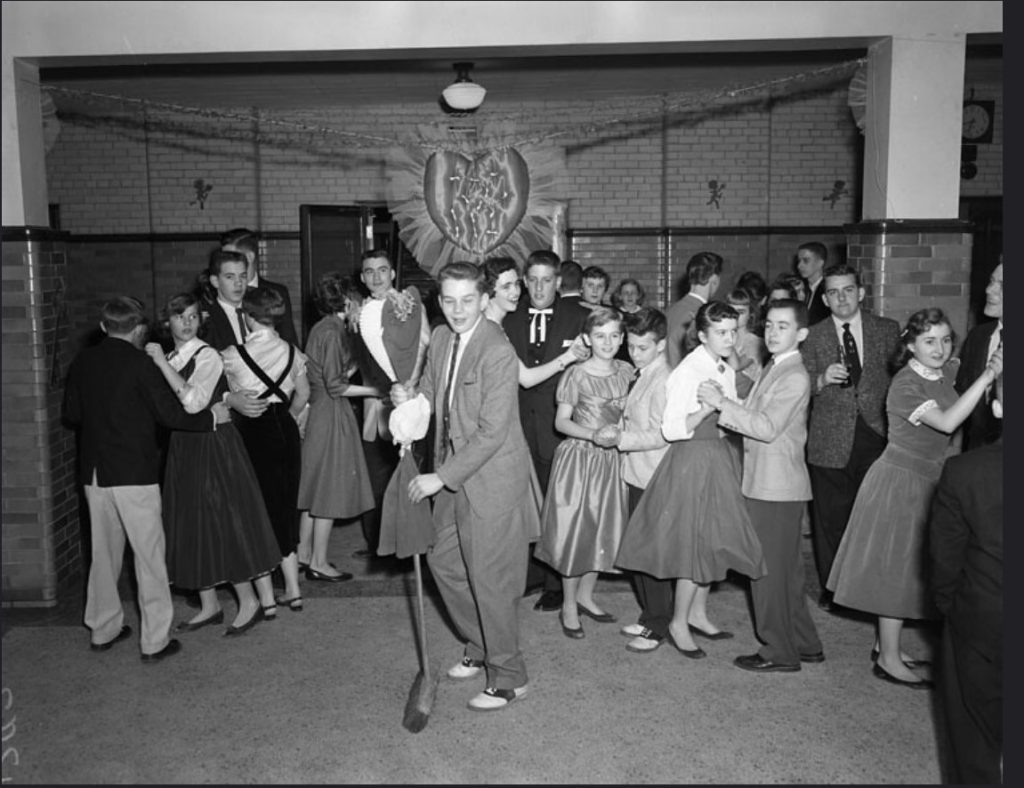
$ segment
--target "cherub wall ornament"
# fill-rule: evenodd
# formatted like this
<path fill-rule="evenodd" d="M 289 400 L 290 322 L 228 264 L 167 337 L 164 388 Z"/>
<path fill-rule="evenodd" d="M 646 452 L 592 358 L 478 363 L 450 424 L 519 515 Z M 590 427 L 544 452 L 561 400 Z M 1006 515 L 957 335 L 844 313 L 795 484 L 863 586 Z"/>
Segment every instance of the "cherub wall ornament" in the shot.
<path fill-rule="evenodd" d="M 724 183 L 720 184 L 716 179 L 710 179 L 707 184 L 710 194 L 709 199 L 706 203 L 706 205 L 713 205 L 716 209 L 720 209 L 720 200 L 726 187 Z"/>

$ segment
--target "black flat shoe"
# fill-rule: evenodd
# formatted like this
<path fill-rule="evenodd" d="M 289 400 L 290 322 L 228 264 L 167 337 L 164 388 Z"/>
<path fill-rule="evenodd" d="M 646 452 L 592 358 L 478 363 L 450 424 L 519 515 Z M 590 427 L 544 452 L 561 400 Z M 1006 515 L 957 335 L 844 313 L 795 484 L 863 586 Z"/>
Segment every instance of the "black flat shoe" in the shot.
<path fill-rule="evenodd" d="M 581 625 L 580 627 L 574 629 L 567 627 L 561 613 L 559 613 L 559 619 L 563 633 L 567 637 L 573 639 L 581 639 L 585 637 L 585 633 Z"/>
<path fill-rule="evenodd" d="M 927 667 L 932 664 L 932 660 L 928 659 L 904 659 L 902 663 L 908 667 Z M 879 662 L 879 649 L 871 649 L 871 662 Z"/>
<path fill-rule="evenodd" d="M 298 566 L 300 572 L 303 572 L 309 569 L 310 565 L 309 562 L 305 562 L 299 561 Z"/>
<path fill-rule="evenodd" d="M 335 583 L 344 582 L 353 579 L 352 573 L 343 572 L 336 576 L 324 574 L 311 568 L 305 569 L 305 576 L 307 580 L 313 581 Z"/>
<path fill-rule="evenodd" d="M 584 615 L 597 622 L 604 623 L 613 623 L 617 621 L 617 617 L 607 612 L 598 614 L 581 604 L 577 603 L 577 610 L 578 614 Z"/>
<path fill-rule="evenodd" d="M 179 623 L 175 628 L 175 632 L 194 632 L 208 625 L 219 624 L 223 623 L 224 619 L 224 615 L 223 608 L 209 617 L 200 621 L 184 622 Z"/>
<path fill-rule="evenodd" d="M 872 671 L 874 676 L 887 682 L 917 690 L 928 690 L 934 688 L 934 683 L 928 680 L 922 679 L 918 681 L 909 681 L 897 678 L 889 673 L 883 668 L 876 663 L 873 667 Z"/>
<path fill-rule="evenodd" d="M 707 656 L 706 652 L 702 649 L 698 647 L 694 649 L 683 649 L 676 641 L 671 632 L 668 632 L 666 638 L 670 644 L 674 646 L 678 651 L 686 657 L 692 659 L 702 659 Z"/>
<path fill-rule="evenodd" d="M 563 593 L 560 591 L 553 591 L 549 590 L 543 592 L 532 609 L 547 612 L 553 612 L 561 609 L 563 600 Z"/>
<path fill-rule="evenodd" d="M 713 641 L 730 639 L 734 638 L 734 633 L 727 631 L 719 631 L 715 633 L 709 633 L 691 624 L 690 627 L 692 633 L 700 637 Z"/>
<path fill-rule="evenodd" d="M 762 657 L 758 652 L 754 654 L 741 656 L 734 659 L 734 665 L 745 670 L 758 673 L 779 672 L 797 672 L 802 669 L 799 663 L 793 665 L 773 662 Z"/>
<path fill-rule="evenodd" d="M 224 637 L 232 637 L 242 635 L 264 618 L 263 608 L 258 606 L 252 617 L 245 623 L 237 626 L 231 625 L 225 630 Z"/>

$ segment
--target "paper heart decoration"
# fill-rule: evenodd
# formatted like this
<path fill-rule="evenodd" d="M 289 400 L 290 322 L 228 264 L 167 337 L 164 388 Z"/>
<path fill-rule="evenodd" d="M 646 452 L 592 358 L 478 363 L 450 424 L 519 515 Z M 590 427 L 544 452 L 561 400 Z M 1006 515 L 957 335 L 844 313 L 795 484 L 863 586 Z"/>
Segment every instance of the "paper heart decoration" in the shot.
<path fill-rule="evenodd" d="M 450 151 L 435 152 L 428 158 L 424 171 L 424 198 L 428 215 L 447 240 L 461 249 L 481 258 L 507 240 L 522 220 L 527 210 L 530 186 L 529 169 L 525 160 L 513 147 L 487 151 L 474 157 Z"/>

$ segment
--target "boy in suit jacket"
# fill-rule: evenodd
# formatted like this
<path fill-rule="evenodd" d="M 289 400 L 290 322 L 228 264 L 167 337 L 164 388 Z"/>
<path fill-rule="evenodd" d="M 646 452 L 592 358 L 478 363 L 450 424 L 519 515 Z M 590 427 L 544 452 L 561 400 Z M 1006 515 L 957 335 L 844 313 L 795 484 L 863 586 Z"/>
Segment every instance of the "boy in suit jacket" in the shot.
<path fill-rule="evenodd" d="M 525 278 L 528 298 L 520 299 L 516 309 L 504 318 L 503 327 L 519 359 L 528 368 L 540 366 L 558 358 L 581 332 L 590 311 L 578 304 L 564 300 L 556 293 L 561 285 L 559 256 L 550 250 L 539 250 L 530 254 L 526 263 Z M 526 438 L 542 492 L 546 494 L 555 449 L 564 437 L 554 427 L 556 408 L 555 394 L 560 376 L 556 375 L 530 388 L 520 388 L 518 397 L 522 430 Z M 531 561 L 526 587 L 532 588 L 543 584 L 544 591 L 533 608 L 538 610 L 554 611 L 562 608 L 561 576 L 541 562 Z"/>
<path fill-rule="evenodd" d="M 989 359 L 1002 341 L 1003 317 L 1003 289 L 1002 254 L 999 263 L 992 273 L 986 291 L 985 315 L 996 319 L 979 324 L 968 333 L 960 353 L 960 363 L 955 383 L 956 391 L 964 393 L 983 371 Z M 964 451 L 994 442 L 1001 434 L 1002 421 L 994 417 L 990 405 L 991 397 L 985 396 L 977 405 L 964 425 L 962 447 Z"/>
<path fill-rule="evenodd" d="M 117 585 L 121 570 L 126 537 L 133 550 L 141 618 L 140 644 L 143 662 L 157 661 L 180 651 L 180 642 L 169 638 L 173 609 L 165 561 L 165 542 L 161 513 L 157 425 L 188 431 L 209 431 L 230 419 L 225 404 L 188 415 L 142 348 L 148 329 L 143 304 L 134 298 L 118 297 L 104 304 L 100 326 L 107 337 L 97 345 L 80 351 L 69 369 L 63 404 L 65 421 L 79 428 L 79 482 L 83 484 L 90 514 L 92 550 L 84 620 L 92 632 L 92 650 L 102 652 L 129 636 Z"/>
<path fill-rule="evenodd" d="M 699 252 L 691 257 L 687 264 L 686 274 L 689 290 L 684 297 L 670 306 L 666 313 L 668 327 L 667 358 L 670 371 L 676 367 L 682 359 L 699 344 L 694 325 L 694 319 L 698 310 L 713 297 L 719 287 L 723 261 L 721 256 L 713 252 Z"/>
<path fill-rule="evenodd" d="M 407 490 L 413 503 L 432 496 L 435 539 L 427 560 L 451 618 L 467 644 L 463 660 L 447 672 L 452 679 L 469 679 L 486 669 L 486 689 L 468 701 L 471 711 L 495 711 L 526 695 L 529 681 L 519 645 L 517 607 L 526 578 L 528 537 L 524 508 L 530 506 L 529 453 L 518 419 L 518 362 L 500 326 L 483 316 L 488 301 L 482 271 L 472 263 L 452 262 L 439 271 L 440 304 L 448 324 L 434 329 L 419 389 L 430 403 L 435 419 L 435 472 L 415 476 Z M 396 406 L 414 395 L 412 387 L 395 384 L 391 395 Z"/>
<path fill-rule="evenodd" d="M 939 677 L 953 769 L 947 782 L 971 784 L 998 784 L 1002 782 L 1003 552 L 1003 445 L 1001 436 L 994 442 L 947 460 L 933 497 L 929 530 L 929 543 L 935 604 L 945 618 Z M 995 419 L 1002 416 L 1002 376 L 996 379 L 997 398 L 992 404 Z"/>
<path fill-rule="evenodd" d="M 238 252 L 245 256 L 247 263 L 247 287 L 252 288 L 264 286 L 279 293 L 285 305 L 284 316 L 276 327 L 280 336 L 292 345 L 298 346 L 298 337 L 295 329 L 289 292 L 286 286 L 260 277 L 258 271 L 259 234 L 246 228 L 237 228 L 221 233 L 220 242 L 222 250 Z"/>
<path fill-rule="evenodd" d="M 800 671 L 802 662 L 823 662 L 822 645 L 806 606 L 801 548 L 801 520 L 804 504 L 811 496 L 811 486 L 804 456 L 811 382 L 797 347 L 808 336 L 806 305 L 798 300 L 770 301 L 765 324 L 765 343 L 773 357 L 743 404 L 727 400 L 715 383 L 708 381 L 699 386 L 698 398 L 720 411 L 719 426 L 743 434 L 744 452 L 742 490 L 753 526 L 760 540 L 768 570 L 765 576 L 751 582 L 757 636 L 764 644 L 757 653 L 735 658 L 736 667 L 755 672 Z"/>
<path fill-rule="evenodd" d="M 800 349 L 811 383 L 812 402 L 808 442 L 808 463 L 813 492 L 812 511 L 812 536 L 820 585 L 824 589 L 860 485 L 869 467 L 880 456 L 887 443 L 886 398 L 891 380 L 890 361 L 899 344 L 900 327 L 896 321 L 864 312 L 860 307 L 865 294 L 857 271 L 845 264 L 827 268 L 824 274 L 824 295 L 832 315 L 811 327 Z M 823 591 L 818 605 L 831 611 L 831 592 Z"/>
<path fill-rule="evenodd" d="M 827 247 L 819 242 L 806 242 L 799 245 L 797 252 L 797 270 L 806 283 L 806 302 L 808 309 L 808 325 L 812 326 L 828 317 L 831 313 L 824 292 L 824 281 L 823 272 L 827 263 L 828 255 Z"/>

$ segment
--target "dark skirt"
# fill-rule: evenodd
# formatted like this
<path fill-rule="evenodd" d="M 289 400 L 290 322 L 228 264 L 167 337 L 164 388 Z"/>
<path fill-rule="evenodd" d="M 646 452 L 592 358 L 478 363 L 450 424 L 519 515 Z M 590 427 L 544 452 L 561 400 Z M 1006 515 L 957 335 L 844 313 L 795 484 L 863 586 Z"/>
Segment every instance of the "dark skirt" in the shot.
<path fill-rule="evenodd" d="M 673 442 L 657 468 L 627 524 L 616 561 L 618 567 L 662 579 L 685 578 L 698 583 L 708 583 L 723 580 L 730 569 L 755 579 L 766 574 L 761 545 L 750 521 L 741 491 L 739 461 L 736 453 L 723 438 L 694 436 L 691 440 Z"/>
<path fill-rule="evenodd" d="M 273 403 L 257 418 L 235 417 L 233 422 L 238 428 L 256 475 L 268 515 L 282 556 L 287 556 L 296 550 L 299 538 L 297 501 L 301 468 L 301 440 L 296 422 L 290 415 L 286 403 Z"/>
<path fill-rule="evenodd" d="M 239 434 L 231 424 L 221 424 L 215 432 L 199 433 L 176 431 L 170 437 L 162 499 L 168 574 L 173 585 L 185 589 L 203 589 L 225 582 L 240 583 L 270 571 L 279 563 L 281 557 L 252 466 Z"/>

